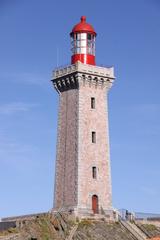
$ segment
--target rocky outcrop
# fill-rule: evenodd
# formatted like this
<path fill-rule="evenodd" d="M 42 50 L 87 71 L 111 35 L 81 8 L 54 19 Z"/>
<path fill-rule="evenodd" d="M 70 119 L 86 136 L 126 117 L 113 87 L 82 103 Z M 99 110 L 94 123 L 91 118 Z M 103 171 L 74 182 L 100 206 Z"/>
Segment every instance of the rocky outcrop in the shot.
<path fill-rule="evenodd" d="M 106 222 L 105 219 L 85 219 L 81 220 L 77 219 L 72 220 L 70 215 L 60 213 L 53 214 L 48 214 L 40 216 L 30 220 L 22 220 L 21 222 L 17 222 L 17 229 L 9 229 L 8 231 L 0 232 L 0 240 L 137 240 L 136 236 L 120 222 Z M 137 226 L 142 232 L 146 232 L 149 237 L 160 236 L 160 228 L 153 225 L 145 225 L 141 224 Z"/>
<path fill-rule="evenodd" d="M 137 226 L 145 233 L 147 233 L 145 234 L 149 237 L 148 238 L 156 237 L 159 236 L 160 238 L 160 227 L 155 226 L 157 225 L 151 224 L 143 224 L 137 223 Z"/>

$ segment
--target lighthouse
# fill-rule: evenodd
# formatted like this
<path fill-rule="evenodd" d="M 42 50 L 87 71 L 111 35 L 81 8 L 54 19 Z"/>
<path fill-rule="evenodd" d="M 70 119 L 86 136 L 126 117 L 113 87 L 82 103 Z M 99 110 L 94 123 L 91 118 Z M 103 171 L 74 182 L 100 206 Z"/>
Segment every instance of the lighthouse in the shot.
<path fill-rule="evenodd" d="M 86 23 L 86 17 L 84 16 L 81 17 L 81 22 L 73 27 L 72 31 L 70 34 L 71 38 L 72 54 L 71 63 L 73 64 L 79 61 L 85 64 L 88 64 L 95 65 L 95 40 L 96 34 L 93 27 L 89 24 Z"/>
<path fill-rule="evenodd" d="M 96 65 L 96 59 L 95 47 L 97 35 L 92 25 L 88 24 L 85 16 L 82 16 L 79 23 L 74 26 L 70 34 L 71 42 L 71 64 L 67 66 L 58 68 L 53 71 L 53 75 L 52 82 L 55 89 L 59 95 L 59 109 L 57 139 L 57 148 L 55 174 L 54 201 L 53 211 L 57 211 L 60 209 L 64 211 L 74 212 L 77 216 L 91 216 L 101 214 L 109 216 L 112 211 L 112 190 L 111 181 L 110 158 L 109 136 L 108 115 L 108 93 L 114 80 L 114 71 L 113 67 L 101 67 Z"/>

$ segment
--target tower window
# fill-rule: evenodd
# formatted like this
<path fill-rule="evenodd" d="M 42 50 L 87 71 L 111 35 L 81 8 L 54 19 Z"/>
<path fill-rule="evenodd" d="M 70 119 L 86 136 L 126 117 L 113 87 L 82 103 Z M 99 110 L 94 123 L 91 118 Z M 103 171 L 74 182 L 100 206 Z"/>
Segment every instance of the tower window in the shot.
<path fill-rule="evenodd" d="M 87 34 L 87 39 L 90 40 L 92 39 L 92 35 L 91 34 Z"/>
<path fill-rule="evenodd" d="M 92 175 L 93 179 L 96 179 L 97 178 L 97 174 L 96 167 L 92 167 Z"/>
<path fill-rule="evenodd" d="M 96 143 L 96 132 L 92 132 L 92 143 Z"/>
<path fill-rule="evenodd" d="M 91 99 L 91 109 L 95 109 L 95 98 L 93 96 Z"/>

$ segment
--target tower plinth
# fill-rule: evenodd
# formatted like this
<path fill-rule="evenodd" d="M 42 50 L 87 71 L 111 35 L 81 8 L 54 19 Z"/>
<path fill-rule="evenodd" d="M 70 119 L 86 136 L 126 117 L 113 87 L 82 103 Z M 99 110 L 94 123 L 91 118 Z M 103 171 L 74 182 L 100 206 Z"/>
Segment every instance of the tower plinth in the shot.
<path fill-rule="evenodd" d="M 108 119 L 108 105 L 107 100 L 108 92 L 111 87 L 114 80 L 114 71 L 113 67 L 100 67 L 93 64 L 87 64 L 78 60 L 75 63 L 63 68 L 59 68 L 54 71 L 52 80 L 54 87 L 59 94 L 59 111 L 58 128 L 57 149 L 56 168 L 55 183 L 54 206 L 54 210 L 62 209 L 68 211 L 74 211 L 76 214 L 81 215 L 100 214 L 112 211 L 112 192 L 111 183 L 110 160 L 109 140 Z"/>

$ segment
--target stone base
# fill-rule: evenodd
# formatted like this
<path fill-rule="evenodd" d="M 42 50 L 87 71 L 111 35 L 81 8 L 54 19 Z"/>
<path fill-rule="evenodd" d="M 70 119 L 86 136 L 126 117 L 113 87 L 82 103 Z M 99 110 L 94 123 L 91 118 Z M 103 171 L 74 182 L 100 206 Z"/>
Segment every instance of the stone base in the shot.
<path fill-rule="evenodd" d="M 52 209 L 52 213 L 55 214 L 59 212 L 68 214 L 69 215 L 76 218 L 83 219 L 97 219 L 102 219 L 106 221 L 118 221 L 118 212 L 116 210 L 112 209 L 107 209 L 99 210 L 99 213 L 94 214 L 92 209 L 83 208 L 73 207 L 63 207 L 65 208 L 56 209 Z"/>

